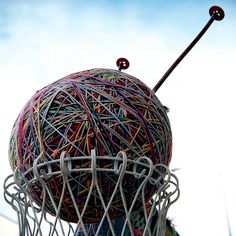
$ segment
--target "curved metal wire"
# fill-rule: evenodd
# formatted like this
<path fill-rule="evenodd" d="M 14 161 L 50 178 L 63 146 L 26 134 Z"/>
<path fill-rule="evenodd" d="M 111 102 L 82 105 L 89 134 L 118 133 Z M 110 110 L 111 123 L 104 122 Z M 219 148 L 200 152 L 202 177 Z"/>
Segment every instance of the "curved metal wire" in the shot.
<path fill-rule="evenodd" d="M 71 157 L 65 152 L 61 154 L 60 159 L 44 162 L 39 157 L 34 162 L 32 167 L 28 167 L 23 174 L 18 167 L 13 174 L 7 177 L 4 183 L 4 195 L 5 199 L 17 213 L 19 224 L 19 232 L 20 236 L 31 235 L 72 235 L 79 236 L 102 235 L 111 235 L 115 236 L 122 235 L 156 235 L 161 236 L 165 235 L 165 225 L 168 208 L 179 198 L 179 183 L 177 177 L 164 165 L 154 165 L 150 159 L 146 157 L 141 157 L 136 160 L 129 160 L 124 152 L 119 152 L 116 157 L 110 157 L 96 156 L 94 149 L 90 156 L 76 157 Z M 77 205 L 76 196 L 71 180 L 71 176 L 76 173 L 78 175 L 82 173 L 90 173 L 92 177 L 89 187 L 88 195 L 84 201 L 83 209 Z M 96 223 L 88 223 L 84 221 L 86 212 L 91 198 L 95 193 L 95 191 L 101 202 L 102 215 L 100 220 Z M 116 184 L 110 197 L 109 201 L 105 201 L 99 178 L 99 173 L 112 173 L 112 176 L 117 176 L 116 180 Z M 65 192 L 70 193 L 70 200 L 73 204 L 78 221 L 75 223 L 67 222 L 61 219 L 61 212 L 62 204 L 65 199 Z M 124 180 L 133 175 L 133 181 L 139 181 L 140 184 L 137 189 L 130 204 L 126 201 L 129 197 L 124 189 Z M 60 199 L 56 201 L 49 184 L 52 177 L 61 178 L 62 188 Z M 110 210 L 118 194 L 122 200 L 123 208 L 123 216 L 115 218 L 110 215 Z M 30 191 L 36 184 L 42 188 L 41 200 L 41 205 L 35 200 Z M 91 165 L 86 168 L 81 168 L 75 167 L 74 163 L 79 160 L 91 160 Z M 154 186 L 155 191 L 153 195 L 152 199 L 147 200 L 145 196 L 146 189 Z M 100 168 L 99 161 L 105 158 L 114 164 L 107 167 Z M 53 210 L 49 213 L 47 207 L 49 203 Z M 55 170 L 55 166 L 60 167 Z"/>

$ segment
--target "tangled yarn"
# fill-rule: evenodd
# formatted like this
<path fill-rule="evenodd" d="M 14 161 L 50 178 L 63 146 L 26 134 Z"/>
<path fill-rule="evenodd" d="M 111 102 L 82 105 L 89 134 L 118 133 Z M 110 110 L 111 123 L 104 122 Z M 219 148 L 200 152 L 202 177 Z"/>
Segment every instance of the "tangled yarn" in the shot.
<path fill-rule="evenodd" d="M 124 151 L 129 159 L 135 160 L 141 156 L 148 156 L 155 163 L 169 165 L 171 158 L 172 141 L 170 124 L 165 109 L 152 91 L 146 85 L 136 78 L 119 71 L 108 69 L 92 69 L 69 75 L 39 90 L 27 103 L 20 113 L 13 127 L 10 140 L 9 151 L 9 159 L 12 169 L 26 165 L 32 167 L 34 160 L 40 156 L 42 162 L 58 159 L 63 150 L 73 157 L 89 156 L 93 148 L 98 156 L 115 156 L 120 151 Z M 71 183 L 76 188 L 75 195 L 78 206 L 82 206 L 88 192 L 88 180 L 91 176 L 85 174 L 80 176 L 71 176 Z M 72 201 L 68 192 L 63 202 L 60 215 L 62 219 L 72 222 L 77 222 Z M 94 199 L 90 203 L 85 214 L 88 223 L 93 222 L 95 218 L 99 219 L 101 214 L 99 202 Z M 111 181 L 115 177 L 104 174 L 100 176 L 101 188 L 108 202 L 115 180 Z M 48 183 L 55 199 L 59 199 L 62 189 L 62 178 L 53 176 Z M 41 205 L 42 188 L 37 184 L 29 189 L 31 195 L 37 204 Z M 124 190 L 128 192 L 130 199 L 138 186 L 132 181 L 127 180 L 124 184 Z M 114 210 L 122 207 L 118 195 L 113 210 L 114 217 L 122 215 L 122 210 Z M 49 201 L 46 205 L 47 212 L 55 214 Z M 88 160 L 78 164 L 77 168 L 89 166 Z M 152 196 L 153 188 L 146 193 L 147 199 Z M 24 173 L 27 170 L 23 167 L 19 169 Z M 108 164 L 100 162 L 101 167 Z M 94 198 L 98 199 L 94 191 Z"/>

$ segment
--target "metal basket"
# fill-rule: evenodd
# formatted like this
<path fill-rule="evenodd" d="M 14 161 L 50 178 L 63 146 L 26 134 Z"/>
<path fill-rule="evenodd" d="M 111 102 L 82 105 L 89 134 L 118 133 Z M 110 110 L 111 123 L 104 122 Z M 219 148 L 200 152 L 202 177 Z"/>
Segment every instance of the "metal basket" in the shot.
<path fill-rule="evenodd" d="M 21 236 L 28 235 L 73 235 L 77 236 L 88 235 L 156 235 L 161 236 L 165 235 L 166 219 L 168 208 L 179 198 L 179 185 L 177 177 L 171 172 L 167 166 L 160 164 L 154 165 L 152 161 L 146 157 L 141 157 L 136 160 L 129 160 L 124 152 L 119 152 L 116 157 L 110 157 L 96 156 L 95 151 L 91 150 L 91 156 L 81 157 L 71 157 L 65 152 L 61 154 L 60 159 L 45 162 L 39 157 L 34 162 L 33 167 L 23 167 L 28 170 L 22 173 L 22 167 L 16 169 L 13 174 L 7 177 L 4 183 L 4 195 L 5 199 L 17 213 L 19 225 L 19 233 Z M 73 174 L 81 174 L 82 172 L 90 174 L 92 178 L 88 186 L 87 196 L 82 208 L 77 204 L 75 192 L 70 184 L 71 180 Z M 89 205 L 90 200 L 95 193 L 100 200 L 100 209 L 101 214 L 99 222 L 89 223 L 85 221 L 86 209 Z M 101 188 L 101 183 L 98 179 L 102 173 L 110 174 L 116 177 L 116 183 L 108 202 L 104 198 L 104 194 Z M 69 192 L 70 198 L 70 204 L 73 204 L 77 219 L 77 223 L 62 221 L 60 212 L 62 208 L 62 203 Z M 59 199 L 56 201 L 53 193 L 50 188 L 49 181 L 52 176 L 60 178 L 63 190 Z M 130 196 L 124 189 L 124 181 L 132 177 L 139 185 L 129 204 L 127 204 L 127 200 Z M 121 200 L 123 205 L 123 215 L 118 217 L 111 216 L 110 211 L 114 200 L 118 195 Z M 35 185 L 40 186 L 42 191 L 40 204 L 34 198 L 30 190 Z M 90 166 L 84 168 L 74 168 L 74 163 L 83 160 L 90 160 Z M 113 164 L 101 168 L 99 165 L 99 160 L 106 160 Z M 151 198 L 147 199 L 145 195 L 147 189 L 153 188 L 155 190 Z M 47 207 L 48 201 L 53 209 L 49 212 Z"/>

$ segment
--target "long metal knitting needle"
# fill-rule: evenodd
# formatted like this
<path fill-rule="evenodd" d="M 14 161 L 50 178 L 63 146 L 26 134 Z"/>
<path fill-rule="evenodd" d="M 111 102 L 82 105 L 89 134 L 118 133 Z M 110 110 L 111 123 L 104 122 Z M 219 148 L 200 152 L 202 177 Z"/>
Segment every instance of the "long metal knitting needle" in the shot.
<path fill-rule="evenodd" d="M 222 8 L 218 6 L 213 6 L 209 9 L 209 13 L 211 17 L 210 19 L 204 27 L 196 37 L 190 44 L 176 60 L 166 72 L 154 87 L 153 90 L 154 93 L 157 93 L 156 92 L 165 81 L 171 73 L 181 61 L 188 53 L 200 39 L 208 29 L 214 21 L 215 20 L 219 21 L 223 19 L 225 14 Z"/>

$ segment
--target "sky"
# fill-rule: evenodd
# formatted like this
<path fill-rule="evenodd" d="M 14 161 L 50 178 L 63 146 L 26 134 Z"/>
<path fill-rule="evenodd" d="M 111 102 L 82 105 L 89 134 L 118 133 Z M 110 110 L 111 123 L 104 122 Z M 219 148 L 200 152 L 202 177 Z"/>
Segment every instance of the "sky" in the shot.
<path fill-rule="evenodd" d="M 208 9 L 213 5 L 220 5 L 225 11 L 225 20 L 214 22 L 208 31 L 165 82 L 156 94 L 163 104 L 170 108 L 169 116 L 173 135 L 173 152 L 170 168 L 181 168 L 174 173 L 179 177 L 181 194 L 180 198 L 169 210 L 168 217 L 172 219 L 181 236 L 212 235 L 216 236 L 229 235 L 227 227 L 227 213 L 232 234 L 236 236 L 236 196 L 235 179 L 236 153 L 235 149 L 236 117 L 235 103 L 236 99 L 235 57 L 236 53 L 236 1 L 186 0 L 170 0 L 90 1 L 75 0 L 61 1 L 44 1 L 0 0 L 0 75 L 1 79 L 0 102 L 0 145 L 1 149 L 0 186 L 2 186 L 5 178 L 12 173 L 8 160 L 8 146 L 11 129 L 21 109 L 33 94 L 42 87 L 71 73 L 92 68 L 107 68 L 116 69 L 115 61 L 120 57 L 126 57 L 130 62 L 130 66 L 125 72 L 138 78 L 152 88 L 175 60 L 200 31 L 209 19 Z M 14 212 L 4 200 L 2 187 L 0 187 L 0 213 L 15 220 Z"/>

